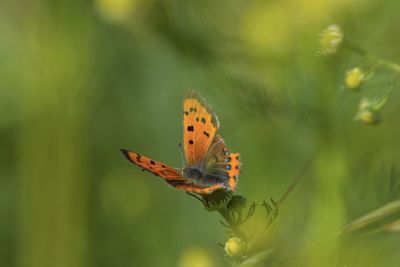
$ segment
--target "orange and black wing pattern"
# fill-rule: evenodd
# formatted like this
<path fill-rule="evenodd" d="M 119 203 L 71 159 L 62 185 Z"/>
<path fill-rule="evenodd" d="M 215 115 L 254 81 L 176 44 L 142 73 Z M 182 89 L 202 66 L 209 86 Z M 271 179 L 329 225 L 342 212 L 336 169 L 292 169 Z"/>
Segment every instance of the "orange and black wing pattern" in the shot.
<path fill-rule="evenodd" d="M 169 181 L 168 183 L 172 186 L 179 189 L 183 190 L 186 192 L 201 194 L 205 195 L 210 193 L 218 189 L 221 189 L 226 187 L 222 184 L 216 184 L 208 186 L 200 186 L 186 180 L 182 180 L 184 181 Z"/>
<path fill-rule="evenodd" d="M 216 190 L 225 187 L 221 184 L 216 184 L 208 186 L 203 186 L 197 185 L 190 181 L 184 179 L 179 171 L 161 162 L 152 160 L 152 159 L 135 152 L 124 149 L 121 149 L 121 151 L 126 157 L 129 161 L 135 164 L 144 170 L 148 171 L 162 178 L 171 186 L 184 191 L 193 193 L 202 194 L 208 194 Z"/>
<path fill-rule="evenodd" d="M 200 178 L 189 179 L 189 175 L 184 177 L 182 171 L 174 168 L 133 151 L 122 149 L 121 150 L 128 160 L 138 166 L 142 169 L 148 171 L 165 180 L 169 185 L 187 192 L 202 194 L 208 194 L 218 189 L 235 190 L 240 170 L 240 161 L 238 153 L 230 153 L 225 144 L 223 139 L 217 134 L 219 127 L 218 119 L 209 107 L 197 92 L 189 90 L 186 95 L 183 104 L 184 119 L 183 120 L 184 132 L 183 136 L 185 157 L 186 157 L 186 167 L 190 167 L 197 171 L 201 171 Z"/>
<path fill-rule="evenodd" d="M 211 144 L 218 130 L 219 126 L 218 119 L 209 107 L 197 92 L 189 90 L 186 95 L 183 104 L 183 125 L 184 129 L 183 136 L 184 148 L 186 160 L 188 165 L 193 165 L 204 159 Z"/>
<path fill-rule="evenodd" d="M 235 191 L 238 180 L 238 177 L 240 173 L 240 165 L 241 167 L 240 154 L 238 153 L 231 153 L 225 157 L 226 164 L 225 168 L 229 178 L 228 179 L 228 183 L 230 190 Z"/>
<path fill-rule="evenodd" d="M 142 155 L 136 152 L 130 151 L 125 149 L 121 149 L 121 151 L 129 161 L 135 164 L 144 170 L 148 171 L 168 181 L 172 181 L 183 180 L 183 178 L 180 172 L 174 168 L 167 165 L 163 163 Z"/>
<path fill-rule="evenodd" d="M 220 135 L 216 135 L 211 145 L 206 157 L 206 166 L 207 174 L 213 176 L 215 175 L 220 177 L 225 180 L 225 187 L 233 192 L 235 190 L 240 172 L 241 162 L 239 153 L 231 153 L 227 147 L 223 139 Z"/>

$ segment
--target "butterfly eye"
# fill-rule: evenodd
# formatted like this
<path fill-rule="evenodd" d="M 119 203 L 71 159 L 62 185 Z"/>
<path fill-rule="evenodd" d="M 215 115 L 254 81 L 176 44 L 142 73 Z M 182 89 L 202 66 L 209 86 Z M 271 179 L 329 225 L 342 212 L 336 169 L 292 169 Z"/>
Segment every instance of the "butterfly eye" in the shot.
<path fill-rule="evenodd" d="M 230 154 L 229 151 L 225 151 L 224 155 L 227 156 L 231 155 Z"/>

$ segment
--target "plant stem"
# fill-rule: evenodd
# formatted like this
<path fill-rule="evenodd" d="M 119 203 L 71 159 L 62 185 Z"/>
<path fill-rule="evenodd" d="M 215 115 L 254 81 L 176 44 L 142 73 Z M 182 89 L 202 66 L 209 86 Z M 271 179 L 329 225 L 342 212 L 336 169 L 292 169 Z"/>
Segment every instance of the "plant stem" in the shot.
<path fill-rule="evenodd" d="M 356 53 L 362 56 L 367 58 L 381 66 L 383 66 L 396 72 L 400 73 L 400 64 L 395 63 L 390 61 L 385 60 L 380 57 L 368 52 L 365 50 L 359 47 L 358 46 L 348 42 L 346 42 L 345 41 L 344 46 Z"/>
<path fill-rule="evenodd" d="M 231 217 L 229 213 L 225 207 L 224 209 L 217 210 L 222 216 L 228 224 L 234 233 L 240 238 L 245 241 L 247 240 L 247 238 L 245 234 L 240 230 L 238 226 L 236 226 Z"/>
<path fill-rule="evenodd" d="M 294 188 L 299 181 L 309 169 L 314 161 L 314 158 L 311 158 L 301 170 L 289 186 L 285 193 L 283 194 L 278 203 L 278 206 L 280 206 L 288 196 Z"/>
<path fill-rule="evenodd" d="M 390 69 L 399 73 L 400 73 L 400 65 L 396 63 L 388 61 L 382 59 L 378 62 L 382 65 Z"/>

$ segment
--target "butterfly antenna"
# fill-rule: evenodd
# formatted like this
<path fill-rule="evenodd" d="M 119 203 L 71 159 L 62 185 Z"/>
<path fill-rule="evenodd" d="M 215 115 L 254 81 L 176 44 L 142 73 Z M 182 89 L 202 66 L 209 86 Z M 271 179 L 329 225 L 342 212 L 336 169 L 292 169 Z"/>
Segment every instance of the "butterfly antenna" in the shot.
<path fill-rule="evenodd" d="M 183 154 L 183 150 L 182 143 L 180 143 L 178 144 L 181 158 L 182 164 L 184 166 L 186 162 L 185 161 Z"/>

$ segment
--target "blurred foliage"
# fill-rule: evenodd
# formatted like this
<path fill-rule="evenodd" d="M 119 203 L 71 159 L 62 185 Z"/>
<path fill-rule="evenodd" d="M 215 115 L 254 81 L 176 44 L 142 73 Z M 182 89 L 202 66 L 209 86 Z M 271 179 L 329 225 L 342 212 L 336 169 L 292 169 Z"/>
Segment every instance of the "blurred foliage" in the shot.
<path fill-rule="evenodd" d="M 252 247 L 255 256 L 243 266 L 397 266 L 400 260 L 399 247 L 398 214 L 393 214 L 379 225 L 383 231 L 357 234 L 345 238 L 335 235 L 347 225 L 400 198 L 399 147 L 400 125 L 399 86 L 392 83 L 393 75 L 380 70 L 357 91 L 345 90 L 345 72 L 356 67 L 366 69 L 362 55 L 339 48 L 335 55 L 325 56 L 318 54 L 318 34 L 328 25 L 339 24 L 346 39 L 390 62 L 400 63 L 399 1 L 336 0 L 200 1 L 167 0 L 21 1 L 2 0 L 0 7 L 0 265 L 25 267 L 102 266 L 225 266 L 224 249 L 215 244 L 227 241 L 217 214 L 206 212 L 196 200 L 179 191 L 166 187 L 163 182 L 131 166 L 119 152 L 120 147 L 132 149 L 178 167 L 182 166 L 178 144 L 181 140 L 181 102 L 186 88 L 194 88 L 204 95 L 219 116 L 222 134 L 231 150 L 241 152 L 243 168 L 237 192 L 251 201 L 280 198 L 301 168 L 313 157 L 315 161 L 280 209 L 273 228 L 257 238 Z M 352 121 L 362 95 L 384 96 L 389 87 L 393 87 L 382 111 L 380 125 L 367 125 Z M 265 213 L 256 213 L 243 230 L 250 234 L 265 224 Z"/>

